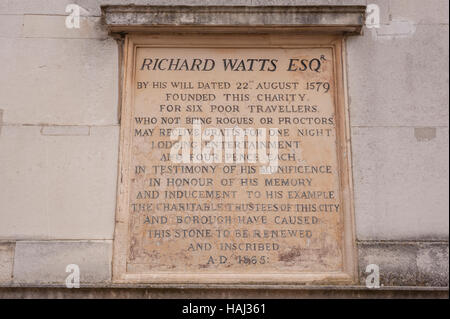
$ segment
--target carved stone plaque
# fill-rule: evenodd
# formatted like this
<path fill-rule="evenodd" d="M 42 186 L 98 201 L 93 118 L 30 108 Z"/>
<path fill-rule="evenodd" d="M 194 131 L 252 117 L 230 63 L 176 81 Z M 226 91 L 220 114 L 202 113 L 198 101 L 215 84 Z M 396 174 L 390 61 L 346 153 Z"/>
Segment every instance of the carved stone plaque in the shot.
<path fill-rule="evenodd" d="M 254 283 L 330 282 L 351 281 L 354 276 L 353 232 L 347 123 L 342 56 L 342 39 L 337 36 L 178 36 L 128 36 L 125 44 L 119 194 L 114 254 L 114 279 L 119 282 Z"/>

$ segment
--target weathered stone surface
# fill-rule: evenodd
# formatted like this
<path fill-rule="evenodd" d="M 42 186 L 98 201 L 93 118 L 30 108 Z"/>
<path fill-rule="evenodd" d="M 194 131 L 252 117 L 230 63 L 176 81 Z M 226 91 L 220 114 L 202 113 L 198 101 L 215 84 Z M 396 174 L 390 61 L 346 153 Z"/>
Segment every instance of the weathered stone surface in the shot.
<path fill-rule="evenodd" d="M 99 17 L 80 17 L 80 28 L 67 28 L 65 24 L 66 22 L 66 16 L 34 15 L 23 15 L 23 27 L 22 36 L 26 38 L 62 38 L 85 39 L 107 39 L 107 30 Z"/>
<path fill-rule="evenodd" d="M 167 27 L 178 28 L 182 26 L 189 26 L 201 28 L 202 32 L 209 32 L 215 27 L 240 27 L 245 28 L 245 32 L 259 32 L 262 28 L 276 31 L 287 30 L 297 31 L 305 30 L 309 31 L 344 32 L 351 34 L 360 34 L 365 20 L 365 6 L 292 6 L 288 8 L 281 6 L 245 6 L 240 7 L 220 6 L 107 6 L 101 7 L 105 23 L 112 32 L 119 32 L 131 30 L 144 30 L 139 28 L 146 28 L 145 31 L 158 31 L 157 27 Z M 207 26 L 212 28 L 203 28 Z M 185 31 L 190 29 L 184 28 Z"/>
<path fill-rule="evenodd" d="M 79 0 L 75 1 L 71 0 L 41 0 L 38 2 L 34 0 L 5 0 L 0 2 L 0 14 L 41 14 L 64 15 L 66 14 L 65 9 L 67 5 L 76 3 L 83 8 L 83 15 L 90 16 L 100 16 L 101 14 L 100 6 L 103 5 L 165 5 L 203 5 L 206 3 L 201 0 Z M 208 5 L 252 5 L 252 0 L 209 0 Z M 319 2 L 322 0 L 316 0 Z"/>
<path fill-rule="evenodd" d="M 448 180 L 449 176 L 448 165 L 448 128 L 436 128 L 436 137 L 428 139 L 417 138 L 417 130 L 413 127 L 352 127 L 354 185 L 355 189 L 355 207 L 357 238 L 361 240 L 377 239 L 381 240 L 396 239 L 448 239 L 449 224 L 448 205 Z"/>
<path fill-rule="evenodd" d="M 3 126 L 0 138 L 0 200 L 2 204 L 0 218 L 0 238 L 13 239 L 35 238 L 78 239 L 112 239 L 114 223 L 119 126 L 103 127 L 90 127 L 88 136 L 83 126 L 83 132 L 71 129 L 65 130 L 60 128 L 49 131 L 49 127 L 42 128 L 38 126 Z"/>
<path fill-rule="evenodd" d="M 112 246 L 111 241 L 71 241 L 67 242 L 61 241 L 21 241 L 16 243 L 14 267 L 14 283 L 31 285 L 36 284 L 52 284 L 64 286 L 66 278 L 70 274 L 65 272 L 67 265 L 72 264 L 78 265 L 80 270 L 80 281 L 81 285 L 88 283 L 100 283 L 110 281 L 111 273 L 111 266 Z"/>
<path fill-rule="evenodd" d="M 219 35 L 167 36 L 143 38 L 137 35 L 130 38 L 126 56 L 135 58 L 126 71 L 127 84 L 122 117 L 121 162 L 116 233 L 115 270 L 116 282 L 183 282 L 187 283 L 312 282 L 354 281 L 352 216 L 345 129 L 347 122 L 344 110 L 340 72 L 340 36 L 323 36 L 296 38 L 263 35 L 248 37 L 222 36 L 213 48 L 198 47 Z M 184 129 L 187 133 L 182 143 L 187 150 L 187 159 L 174 158 L 172 144 L 175 139 L 169 137 L 168 130 Z M 228 132 L 237 127 L 252 131 L 246 145 Z M 212 129 L 221 129 L 211 143 L 217 147 L 211 155 L 204 146 Z M 300 60 L 314 62 L 315 67 L 299 70 Z M 170 48 L 163 46 L 186 41 L 192 47 Z M 203 148 L 203 156 L 190 148 L 190 142 Z M 263 161 L 261 151 L 268 153 L 270 148 L 271 160 Z M 258 159 L 250 157 L 251 151 L 259 152 Z M 201 124 L 193 126 L 193 119 L 200 119 Z M 232 67 L 225 61 L 238 61 Z M 279 49 L 278 43 L 289 48 Z M 335 46 L 334 51 L 324 45 Z M 191 67 L 195 60 L 199 65 Z M 271 145 L 263 150 L 262 145 Z M 249 72 L 238 72 L 243 68 Z"/>
<path fill-rule="evenodd" d="M 275 6 L 273 5 L 282 6 L 303 6 L 301 5 L 308 6 L 323 6 L 332 5 L 330 6 L 337 5 L 335 6 L 343 5 L 347 6 L 354 5 L 366 5 L 368 1 L 364 0 L 253 0 L 250 5 L 259 6 Z"/>
<path fill-rule="evenodd" d="M 39 0 L 1 0 L 0 5 L 0 24 L 2 43 L 0 47 L 0 94 L 2 101 L 0 108 L 0 231 L 1 239 L 112 238 L 115 195 L 116 159 L 118 127 L 108 127 L 117 124 L 117 47 L 113 40 L 98 40 L 106 37 L 103 29 L 89 28 L 88 33 L 77 34 L 58 27 L 64 20 L 66 4 L 78 3 L 83 7 L 82 16 L 90 16 L 97 26 L 101 4 L 203 5 L 205 1 L 195 0 Z M 448 169 L 448 67 L 448 0 L 442 0 L 341 0 L 210 0 L 209 5 L 354 5 L 379 4 L 381 11 L 381 29 L 364 30 L 364 37 L 348 37 L 347 42 L 347 60 L 349 92 L 353 130 L 353 152 L 355 177 L 357 230 L 359 239 L 387 239 L 448 238 Z M 448 269 L 442 266 L 449 255 L 439 245 L 422 248 L 375 248 L 370 244 L 367 253 L 360 249 L 364 262 L 380 260 L 388 265 L 381 268 L 382 274 L 387 268 L 386 282 L 438 286 L 448 279 Z M 306 296 L 312 291 L 301 293 L 291 288 L 284 290 L 245 291 L 201 290 L 200 296 L 232 296 L 233 292 L 240 296 Z M 197 289 L 150 290 L 123 289 L 121 293 L 155 297 L 166 296 L 196 296 Z M 11 243 L 0 247 L 0 282 L 10 279 L 12 263 Z M 407 296 L 413 289 L 394 291 L 359 289 L 356 293 L 389 296 Z M 89 125 L 108 125 L 101 137 Z M 15 291 L 16 296 L 31 296 L 38 291 Z M 338 297 L 343 293 L 326 287 L 325 292 Z M 21 127 L 21 124 L 52 124 L 44 127 Z M 96 294 L 118 294 L 117 290 L 100 290 Z M 52 291 L 48 295 L 63 296 L 68 290 Z M 86 296 L 93 291 L 73 291 L 80 296 Z M 93 39 L 74 39 L 78 37 L 97 38 Z"/>
<path fill-rule="evenodd" d="M 448 101 L 448 73 L 440 71 L 448 68 L 448 25 L 417 25 L 413 34 L 404 34 L 401 28 L 399 37 L 395 37 L 395 31 L 389 31 L 392 36 L 377 36 L 377 29 L 366 30 L 363 37 L 349 37 L 347 41 L 348 63 L 349 102 L 351 113 L 351 122 L 353 126 L 448 126 L 448 107 L 443 107 L 443 101 Z"/>
<path fill-rule="evenodd" d="M 10 283 L 12 280 L 12 275 L 14 256 L 14 249 L 15 243 L 9 242 L 0 242 L 0 285 Z"/>
<path fill-rule="evenodd" d="M 366 241 L 358 243 L 358 250 L 360 273 L 360 283 L 364 286 L 367 275 L 366 270 L 367 265 L 372 264 L 378 265 L 380 270 L 380 284 L 384 286 L 424 286 L 447 287 L 449 280 L 449 268 L 448 264 L 449 256 L 449 249 L 448 242 L 389 242 Z"/>
<path fill-rule="evenodd" d="M 448 299 L 449 294 L 448 287 L 385 287 L 378 289 L 368 289 L 363 286 L 292 286 L 270 285 L 246 286 L 238 286 L 216 287 L 209 285 L 193 286 L 184 284 L 182 288 L 172 286 L 152 287 L 136 287 L 136 285 L 117 285 L 106 287 L 97 287 L 74 289 L 48 287 L 34 288 L 20 287 L 22 288 L 12 287 L 0 288 L 0 299 L 6 299 L 10 298 L 19 299 L 29 298 L 72 299 L 91 299 L 95 298 L 118 299 L 209 299 L 213 298 L 218 299 L 309 299 L 324 298 L 333 299 L 352 298 L 359 299 L 363 298 L 369 299 Z"/>
<path fill-rule="evenodd" d="M 45 136 L 89 136 L 90 134 L 90 127 L 88 126 L 43 126 L 41 129 L 41 134 Z"/>
<path fill-rule="evenodd" d="M 410 21 L 415 24 L 434 24 L 436 25 L 449 23 L 449 1 L 445 0 L 429 0 L 425 2 L 420 0 L 395 0 L 390 2 L 390 9 L 392 20 Z"/>
<path fill-rule="evenodd" d="M 11 124 L 25 123 L 30 124 L 91 125 L 113 125 L 118 123 L 118 72 L 117 43 L 112 39 L 105 40 L 87 39 L 53 39 L 29 38 L 11 39 L 7 38 L 2 40 L 0 48 L 0 66 L 3 75 L 0 79 L 0 95 L 2 96 L 3 122 Z"/>
<path fill-rule="evenodd" d="M 394 21 L 401 22 L 408 22 L 414 25 L 422 24 L 431 25 L 437 25 L 448 24 L 448 10 L 449 2 L 446 0 L 433 0 L 425 2 L 418 0 L 370 0 L 372 1 L 366 1 L 366 5 L 377 4 L 380 10 L 380 21 L 382 25 L 388 25 Z"/>

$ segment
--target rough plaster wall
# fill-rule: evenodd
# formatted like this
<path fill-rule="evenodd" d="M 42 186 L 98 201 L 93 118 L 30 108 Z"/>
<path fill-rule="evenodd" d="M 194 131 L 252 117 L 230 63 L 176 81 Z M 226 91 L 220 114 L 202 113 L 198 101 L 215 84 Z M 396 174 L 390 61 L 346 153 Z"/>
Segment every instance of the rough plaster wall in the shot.
<path fill-rule="evenodd" d="M 93 270 L 87 277 L 92 281 L 103 281 L 110 276 L 111 240 L 113 236 L 119 129 L 117 114 L 117 45 L 107 34 L 99 19 L 101 4 L 128 4 L 187 5 L 202 4 L 206 1 L 182 0 L 178 1 L 110 0 L 2 0 L 0 4 L 0 70 L 0 240 L 5 240 L 0 247 L 0 283 L 10 282 L 14 272 L 16 283 L 37 282 L 37 278 L 46 278 L 46 282 L 61 282 L 67 263 L 78 262 Z M 388 247 L 364 248 L 370 240 L 448 240 L 448 0 L 377 0 L 243 1 L 207 1 L 211 5 L 378 4 L 381 11 L 381 27 L 374 29 L 365 29 L 364 35 L 349 38 L 347 43 L 348 83 L 351 116 L 357 239 L 363 241 L 360 245 L 360 262 L 386 263 L 380 256 L 393 251 Z M 65 8 L 70 2 L 84 7 L 81 29 L 64 29 Z M 428 269 L 435 259 L 410 257 L 411 269 Z M 51 275 L 36 256 L 35 251 L 45 252 L 45 262 L 53 265 Z M 448 259 L 448 244 L 439 251 L 440 260 Z M 16 245 L 8 241 L 21 241 Z M 69 240 L 67 246 L 60 241 Z"/>

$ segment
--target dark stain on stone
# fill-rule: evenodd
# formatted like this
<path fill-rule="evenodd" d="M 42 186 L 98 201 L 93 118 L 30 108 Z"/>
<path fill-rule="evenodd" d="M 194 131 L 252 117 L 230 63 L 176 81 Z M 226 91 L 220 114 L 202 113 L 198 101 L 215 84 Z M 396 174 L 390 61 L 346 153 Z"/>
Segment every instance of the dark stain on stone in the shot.
<path fill-rule="evenodd" d="M 3 122 L 3 112 L 4 112 L 1 108 L 0 111 L 0 136 L 1 134 Z"/>
<path fill-rule="evenodd" d="M 435 138 L 436 138 L 436 128 L 434 127 L 421 127 L 417 128 L 414 128 L 414 135 L 417 141 L 420 142 L 429 141 Z"/>

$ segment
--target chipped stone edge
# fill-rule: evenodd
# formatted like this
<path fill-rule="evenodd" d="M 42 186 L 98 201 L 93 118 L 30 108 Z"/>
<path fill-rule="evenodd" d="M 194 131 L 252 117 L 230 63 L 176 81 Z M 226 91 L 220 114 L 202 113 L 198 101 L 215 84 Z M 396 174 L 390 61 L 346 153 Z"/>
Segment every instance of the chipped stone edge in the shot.
<path fill-rule="evenodd" d="M 366 6 L 362 5 L 334 6 L 330 5 L 320 6 L 168 6 L 124 5 L 102 5 L 101 9 L 103 22 L 108 28 L 111 33 L 115 33 L 135 31 L 144 32 L 154 32 L 165 31 L 168 27 L 170 31 L 203 32 L 226 32 L 230 29 L 234 31 L 257 32 L 265 31 L 276 32 L 297 32 L 301 31 L 324 32 L 338 32 L 350 34 L 361 34 L 365 19 Z"/>

